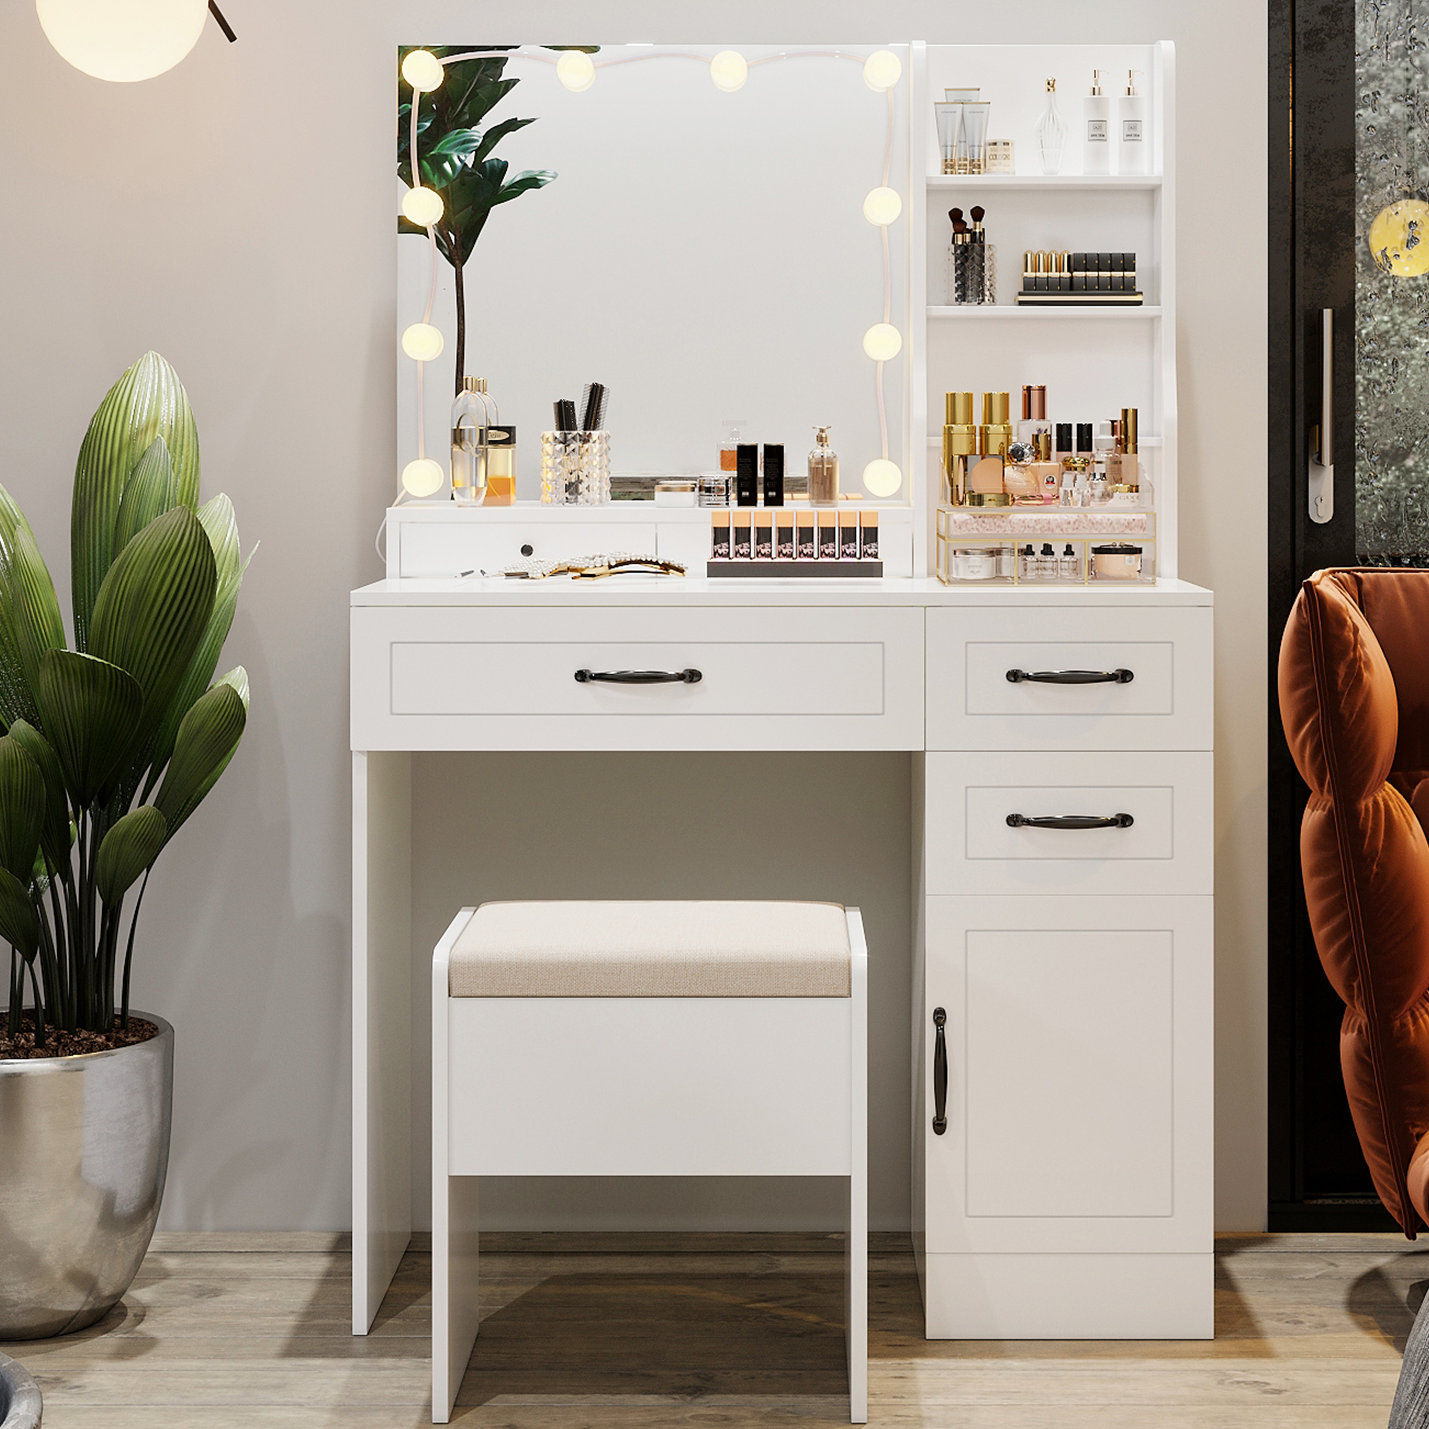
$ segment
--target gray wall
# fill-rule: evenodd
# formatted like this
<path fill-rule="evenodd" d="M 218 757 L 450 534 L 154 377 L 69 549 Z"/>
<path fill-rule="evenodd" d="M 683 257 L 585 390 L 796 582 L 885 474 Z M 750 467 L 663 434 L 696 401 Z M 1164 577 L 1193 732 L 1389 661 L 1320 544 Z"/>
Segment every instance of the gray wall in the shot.
<path fill-rule="evenodd" d="M 0 479 L 23 503 L 63 582 L 72 461 L 88 417 L 114 376 L 148 346 L 166 353 L 184 376 L 201 423 L 206 489 L 231 493 L 248 542 L 261 538 L 229 649 L 254 679 L 251 731 L 229 774 L 154 879 L 135 996 L 178 1024 L 178 1101 L 165 1224 L 175 1228 L 333 1228 L 348 1223 L 348 762 L 346 748 L 346 590 L 379 574 L 372 538 L 394 473 L 392 54 L 398 40 L 586 38 L 607 42 L 981 41 L 1176 40 L 1179 48 L 1182 573 L 1218 592 L 1218 1220 L 1224 1228 L 1258 1228 L 1264 1211 L 1264 374 L 1265 59 L 1261 12 L 1230 1 L 1106 0 L 1094 8 L 1040 0 L 1004 7 L 871 0 L 730 0 L 705 13 L 655 0 L 546 0 L 533 37 L 530 5 L 513 0 L 360 0 L 337 11 L 314 0 L 231 8 L 242 39 L 230 48 L 212 27 L 181 68 L 144 86 L 106 86 L 72 71 L 48 49 L 29 3 L 0 6 L 0 53 L 12 61 L 0 97 L 0 164 L 8 194 L 0 234 Z M 765 802 L 757 839 L 729 838 L 730 891 L 821 890 L 876 910 L 873 1071 L 877 1223 L 899 1224 L 907 1201 L 902 1066 L 906 1051 L 907 760 L 855 760 L 848 777 L 883 837 L 852 852 L 847 810 L 830 811 L 845 835 L 832 852 L 786 815 L 790 799 L 826 783 L 827 760 L 760 757 L 630 766 L 623 760 L 462 762 L 451 779 L 420 760 L 416 781 L 439 817 L 424 836 L 416 886 L 433 904 L 414 919 L 420 948 L 463 894 L 462 865 L 492 845 L 513 886 L 555 853 L 579 871 L 581 848 L 539 836 L 528 802 L 610 801 L 676 822 L 681 808 L 717 809 L 730 782 L 752 774 Z M 577 1202 L 541 1189 L 495 1204 L 543 1223 L 787 1225 L 832 1218 L 783 1187 L 695 1188 L 593 1189 Z M 637 831 L 629 845 L 679 864 L 678 887 L 706 890 L 691 832 Z M 470 821 L 473 808 L 517 813 Z M 628 890 L 657 886 L 632 871 Z"/>

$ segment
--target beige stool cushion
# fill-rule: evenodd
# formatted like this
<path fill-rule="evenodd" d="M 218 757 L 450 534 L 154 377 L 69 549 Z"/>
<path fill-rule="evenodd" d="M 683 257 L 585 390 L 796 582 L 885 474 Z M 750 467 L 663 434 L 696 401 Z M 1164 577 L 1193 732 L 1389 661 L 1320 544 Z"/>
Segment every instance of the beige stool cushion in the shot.
<path fill-rule="evenodd" d="M 848 997 L 850 993 L 850 947 L 844 908 L 820 903 L 709 901 L 562 901 L 487 903 L 477 909 L 456 940 L 450 956 L 449 989 L 451 997 Z"/>

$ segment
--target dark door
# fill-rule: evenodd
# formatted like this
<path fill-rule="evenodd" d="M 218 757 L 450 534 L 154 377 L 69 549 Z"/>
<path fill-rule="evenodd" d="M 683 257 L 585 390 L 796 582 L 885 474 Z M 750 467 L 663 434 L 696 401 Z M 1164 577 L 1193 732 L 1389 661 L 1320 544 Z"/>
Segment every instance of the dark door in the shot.
<path fill-rule="evenodd" d="M 1338 1031 L 1343 1008 L 1319 967 L 1304 908 L 1298 863 L 1298 829 L 1305 796 L 1281 735 L 1274 692 L 1278 640 L 1301 579 L 1330 565 L 1425 565 L 1429 542 L 1429 264 L 1429 140 L 1429 9 L 1422 29 L 1410 0 L 1271 0 L 1269 541 L 1270 599 L 1270 1159 L 1270 1229 L 1371 1229 L 1392 1224 L 1375 1197 L 1349 1117 L 1338 1065 Z"/>

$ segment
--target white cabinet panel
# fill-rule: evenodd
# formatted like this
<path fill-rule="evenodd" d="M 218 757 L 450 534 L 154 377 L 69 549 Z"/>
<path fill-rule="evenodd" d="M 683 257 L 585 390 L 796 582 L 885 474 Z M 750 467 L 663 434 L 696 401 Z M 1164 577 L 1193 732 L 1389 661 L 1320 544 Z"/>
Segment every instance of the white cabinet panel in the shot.
<path fill-rule="evenodd" d="M 1213 877 L 1212 809 L 1214 757 L 1209 753 L 929 753 L 926 763 L 927 884 L 931 894 L 1211 893 Z M 1069 817 L 1130 818 L 1130 824 L 1098 828 L 1039 827 L 1007 820 Z"/>
<path fill-rule="evenodd" d="M 356 749 L 911 749 L 923 747 L 923 611 L 905 608 L 693 609 L 634 607 L 515 609 L 410 606 L 353 609 L 352 743 Z M 689 683 L 613 683 L 579 677 L 577 672 L 698 671 Z"/>
<path fill-rule="evenodd" d="M 1089 609 L 1032 607 L 1023 609 L 929 610 L 927 640 L 927 732 L 929 749 L 1187 750 L 1212 748 L 1212 611 L 1208 608 L 1152 609 Z M 1121 675 L 1115 681 L 1064 683 L 1027 677 L 1070 673 Z"/>
<path fill-rule="evenodd" d="M 1209 897 L 1048 898 L 932 897 L 927 900 L 926 1010 L 945 1008 L 948 1069 L 945 1133 L 933 1134 L 929 1115 L 918 1131 L 925 1150 L 927 1252 L 1124 1252 L 1205 1250 L 1211 1234 L 1212 933 Z M 925 1110 L 936 1106 L 931 1027 L 922 1036 Z"/>

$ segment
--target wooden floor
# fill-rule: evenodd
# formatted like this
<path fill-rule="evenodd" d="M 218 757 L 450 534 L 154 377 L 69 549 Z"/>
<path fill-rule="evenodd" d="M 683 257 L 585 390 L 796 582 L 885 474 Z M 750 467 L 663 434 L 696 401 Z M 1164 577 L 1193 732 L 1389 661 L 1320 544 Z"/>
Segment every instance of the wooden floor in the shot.
<path fill-rule="evenodd" d="M 905 1241 L 876 1237 L 871 1256 L 870 1424 L 954 1429 L 1384 1429 L 1412 1312 L 1429 1276 L 1429 1255 L 1392 1236 L 1290 1236 L 1221 1238 L 1214 1342 L 930 1343 L 922 1339 L 918 1289 Z M 832 1426 L 847 1423 L 842 1332 L 842 1255 L 838 1242 L 816 1236 L 490 1237 L 483 1265 L 485 1318 L 454 1421 L 471 1429 L 652 1429 L 656 1426 Z M 44 1391 L 46 1429 L 324 1429 L 404 1429 L 429 1423 L 429 1254 L 410 1251 L 370 1337 L 349 1336 L 348 1251 L 332 1237 L 160 1236 L 126 1300 L 99 1327 L 59 1340 L 0 1346 L 27 1364 Z"/>

